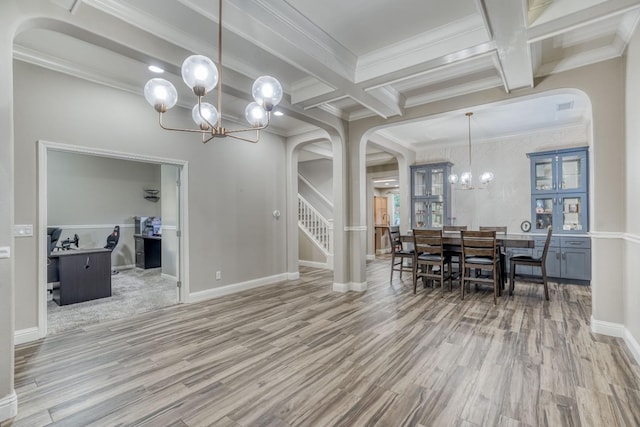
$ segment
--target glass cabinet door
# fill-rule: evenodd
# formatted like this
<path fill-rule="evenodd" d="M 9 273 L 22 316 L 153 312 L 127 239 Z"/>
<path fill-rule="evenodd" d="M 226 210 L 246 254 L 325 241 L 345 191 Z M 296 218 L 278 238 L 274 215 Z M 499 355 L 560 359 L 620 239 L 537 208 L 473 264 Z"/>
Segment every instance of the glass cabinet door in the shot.
<path fill-rule="evenodd" d="M 549 226 L 553 226 L 554 201 L 558 198 L 541 196 L 534 196 L 533 201 L 534 211 L 532 216 L 535 218 L 534 227 L 534 231 L 545 231 Z"/>
<path fill-rule="evenodd" d="M 558 191 L 582 192 L 586 187 L 586 172 L 587 168 L 586 161 L 586 156 L 582 153 L 576 153 L 559 156 L 558 161 L 558 176 L 559 174 Z"/>
<path fill-rule="evenodd" d="M 440 167 L 430 169 L 430 185 L 429 192 L 426 196 L 444 196 L 444 183 L 446 178 L 444 168 Z"/>
<path fill-rule="evenodd" d="M 422 197 L 427 196 L 427 169 L 415 169 L 414 171 L 412 184 L 413 188 L 413 197 Z"/>
<path fill-rule="evenodd" d="M 536 159 L 533 170 L 534 189 L 536 192 L 555 191 L 554 180 L 554 156 L 544 157 L 545 158 Z"/>
<path fill-rule="evenodd" d="M 584 200 L 584 196 L 581 194 L 565 194 L 558 198 L 558 202 L 560 206 L 560 221 L 562 231 L 576 231 L 578 232 L 587 230 L 587 220 L 586 211 L 587 207 L 583 206 Z"/>
<path fill-rule="evenodd" d="M 430 224 L 427 225 L 432 228 L 442 228 L 444 224 L 444 207 L 443 202 L 439 201 L 431 201 L 428 206 L 430 215 Z"/>
<path fill-rule="evenodd" d="M 414 204 L 414 208 L 413 217 L 414 221 L 413 228 L 424 228 L 428 226 L 427 222 L 428 208 L 428 201 L 415 201 Z"/>

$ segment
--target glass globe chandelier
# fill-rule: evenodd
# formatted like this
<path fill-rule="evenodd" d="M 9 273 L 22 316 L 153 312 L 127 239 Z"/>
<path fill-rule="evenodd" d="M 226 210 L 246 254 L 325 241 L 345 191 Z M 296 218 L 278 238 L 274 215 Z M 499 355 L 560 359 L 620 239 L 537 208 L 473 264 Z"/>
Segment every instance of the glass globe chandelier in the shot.
<path fill-rule="evenodd" d="M 485 172 L 480 175 L 480 182 L 481 186 L 477 187 L 473 185 L 471 142 L 471 117 L 474 112 L 468 112 L 464 114 L 468 117 L 468 147 L 469 169 L 458 176 L 457 174 L 452 174 L 447 178 L 452 185 L 460 184 L 460 189 L 468 190 L 478 188 L 485 188 L 494 178 L 494 174 L 491 172 Z"/>
<path fill-rule="evenodd" d="M 159 113 L 159 126 L 166 130 L 201 133 L 203 144 L 217 137 L 229 137 L 253 143 L 259 142 L 259 131 L 266 128 L 270 122 L 270 117 L 274 107 L 282 100 L 283 90 L 278 80 L 270 76 L 262 76 L 256 79 L 252 87 L 252 94 L 255 101 L 250 103 L 245 110 L 245 117 L 251 127 L 247 128 L 230 130 L 222 126 L 222 86 L 221 82 L 222 70 L 222 0 L 219 0 L 218 29 L 218 68 L 212 60 L 202 55 L 191 55 L 183 62 L 181 72 L 183 80 L 193 91 L 197 98 L 197 103 L 192 110 L 192 118 L 199 129 L 186 129 L 166 127 L 163 123 L 163 114 L 176 105 L 178 98 L 175 86 L 169 81 L 159 78 L 154 78 L 148 81 L 144 88 L 144 95 L 149 104 Z M 203 101 L 203 97 L 217 86 L 217 108 L 213 105 Z M 236 134 L 255 130 L 255 138 L 244 137 Z"/>

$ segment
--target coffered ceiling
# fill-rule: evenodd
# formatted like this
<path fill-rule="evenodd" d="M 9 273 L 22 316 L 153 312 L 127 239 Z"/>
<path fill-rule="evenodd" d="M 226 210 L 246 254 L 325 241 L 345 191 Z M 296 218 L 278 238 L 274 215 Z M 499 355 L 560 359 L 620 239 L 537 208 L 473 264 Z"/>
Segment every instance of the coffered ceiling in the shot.
<path fill-rule="evenodd" d="M 348 121 L 376 115 L 385 118 L 402 115 L 407 108 L 495 87 L 509 92 L 533 86 L 536 78 L 621 56 L 640 16 L 640 0 L 349 0 L 225 0 L 223 4 L 223 111 L 226 118 L 240 122 L 253 79 L 267 73 L 280 79 L 285 91 L 284 116 L 274 118 L 271 129 L 284 136 L 300 135 L 315 128 L 305 117 L 329 113 Z M 166 69 L 165 75 L 179 90 L 179 105 L 189 108 L 193 98 L 179 77 L 181 61 L 194 52 L 217 59 L 217 0 L 24 0 L 24 8 L 41 8 L 54 20 L 46 20 L 15 36 L 14 58 L 140 94 L 147 79 L 153 77 L 146 67 L 153 63 Z M 480 108 L 476 120 L 483 125 L 486 138 L 545 127 L 578 125 L 588 121 L 588 103 L 571 93 L 537 98 L 499 108 Z M 457 112 L 383 130 L 384 138 L 417 150 L 427 144 L 459 140 L 466 123 Z M 570 105 L 569 112 L 557 108 Z M 506 114 L 516 119 L 504 120 Z"/>

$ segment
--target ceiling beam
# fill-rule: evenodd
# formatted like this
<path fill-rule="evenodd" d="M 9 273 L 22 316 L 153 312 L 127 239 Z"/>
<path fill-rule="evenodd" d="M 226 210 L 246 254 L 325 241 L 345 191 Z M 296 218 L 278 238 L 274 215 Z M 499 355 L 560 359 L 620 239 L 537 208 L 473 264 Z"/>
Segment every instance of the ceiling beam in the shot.
<path fill-rule="evenodd" d="M 598 21 L 606 19 L 616 15 L 640 8 L 640 0 L 616 0 L 614 1 L 605 1 L 591 7 L 558 16 L 543 23 L 531 26 L 528 31 L 528 42 L 531 43 L 550 38 Z M 545 13 L 554 13 L 553 7 L 549 7 Z M 543 12 L 542 18 L 545 16 Z"/>
<path fill-rule="evenodd" d="M 487 22 L 494 40 L 499 62 L 499 71 L 504 80 L 505 91 L 510 92 L 516 89 L 533 87 L 533 72 L 527 36 L 527 9 L 526 0 L 513 0 L 509 1 L 499 0 L 485 0 L 483 4 Z"/>

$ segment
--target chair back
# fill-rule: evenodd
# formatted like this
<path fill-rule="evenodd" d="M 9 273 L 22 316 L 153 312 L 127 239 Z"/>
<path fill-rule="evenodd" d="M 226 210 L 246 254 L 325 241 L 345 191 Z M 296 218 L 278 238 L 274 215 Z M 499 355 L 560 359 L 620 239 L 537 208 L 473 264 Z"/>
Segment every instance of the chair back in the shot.
<path fill-rule="evenodd" d="M 468 226 L 464 225 L 466 226 L 443 226 L 443 231 L 447 232 L 448 231 L 466 231 L 468 228 Z"/>
<path fill-rule="evenodd" d="M 545 241 L 545 243 L 542 254 L 540 258 L 541 262 L 544 263 L 546 262 L 546 259 L 548 251 L 550 245 L 550 241 L 552 236 L 552 227 L 550 226 L 549 225 L 547 233 L 547 237 Z"/>
<path fill-rule="evenodd" d="M 403 248 L 399 226 L 390 226 L 386 229 L 388 229 L 388 236 L 389 236 L 392 253 L 394 253 L 398 250 L 402 250 Z"/>
<path fill-rule="evenodd" d="M 119 225 L 115 225 L 113 232 L 107 237 L 106 244 L 104 248 L 113 251 L 117 245 L 119 241 L 120 229 Z"/>
<path fill-rule="evenodd" d="M 461 231 L 462 250 L 463 258 L 473 257 L 494 258 L 496 254 L 496 231 Z"/>
<path fill-rule="evenodd" d="M 496 233 L 507 234 L 507 226 L 480 226 L 479 229 L 481 231 L 495 231 Z"/>
<path fill-rule="evenodd" d="M 434 230 L 414 229 L 413 232 L 414 249 L 416 254 L 443 255 L 443 249 L 442 230 Z"/>
<path fill-rule="evenodd" d="M 62 232 L 62 228 L 52 227 L 48 227 L 47 230 L 48 235 L 50 238 L 49 247 L 48 249 L 49 253 L 54 250 L 60 237 Z"/>

